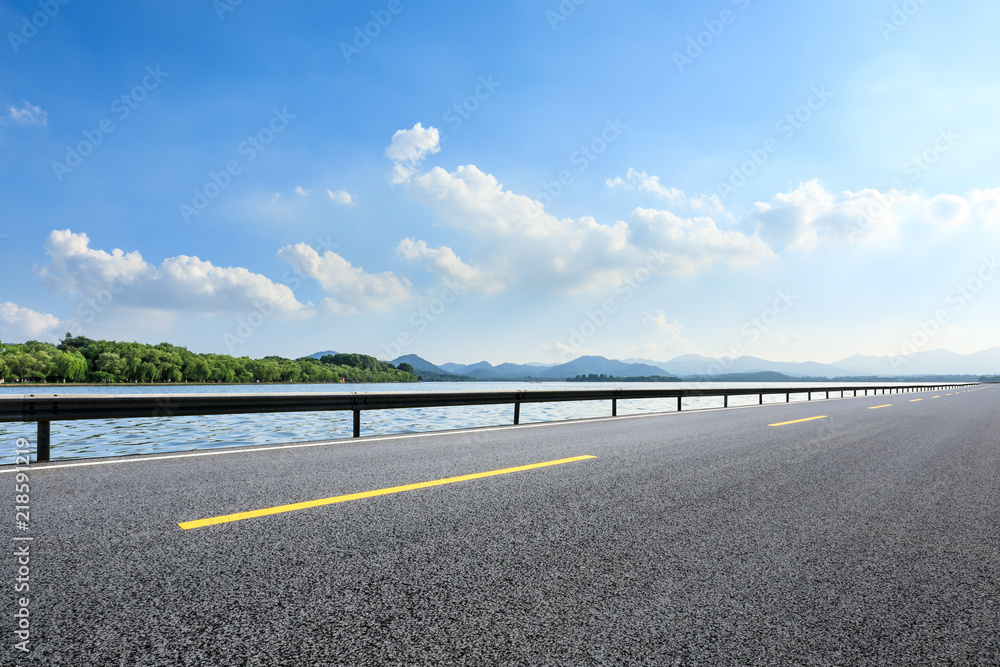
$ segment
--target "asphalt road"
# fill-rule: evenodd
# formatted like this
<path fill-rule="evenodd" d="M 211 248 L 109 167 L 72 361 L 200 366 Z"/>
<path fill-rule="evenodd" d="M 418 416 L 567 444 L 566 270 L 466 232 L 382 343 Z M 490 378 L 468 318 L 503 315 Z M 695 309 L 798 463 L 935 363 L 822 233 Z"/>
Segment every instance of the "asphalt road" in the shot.
<path fill-rule="evenodd" d="M 30 466 L 30 531 L 14 531 L 14 474 L 0 470 L 10 520 L 2 522 L 5 543 L 30 535 L 30 655 L 13 649 L 17 592 L 4 585 L 0 663 L 51 665 L 369 665 L 415 664 L 520 665 L 836 665 L 1000 664 L 1000 386 L 968 391 L 920 393 L 338 442 L 293 448 L 272 448 Z M 182 523 L 248 511 L 582 456 L 590 458 L 186 529 Z M 12 582 L 19 566 L 8 548 L 0 562 L 3 577 Z"/>

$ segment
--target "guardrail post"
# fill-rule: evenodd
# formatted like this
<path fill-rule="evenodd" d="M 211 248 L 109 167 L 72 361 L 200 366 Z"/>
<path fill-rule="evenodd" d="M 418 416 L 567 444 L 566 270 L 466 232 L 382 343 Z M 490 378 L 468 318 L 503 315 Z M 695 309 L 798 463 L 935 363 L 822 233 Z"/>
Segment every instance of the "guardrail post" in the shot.
<path fill-rule="evenodd" d="M 786 392 L 786 403 L 789 403 L 790 401 L 790 393 Z"/>
<path fill-rule="evenodd" d="M 50 421 L 38 421 L 37 426 L 36 453 L 36 462 L 46 462 L 50 461 Z"/>
<path fill-rule="evenodd" d="M 724 408 L 728 408 L 728 395 L 724 395 Z"/>
<path fill-rule="evenodd" d="M 762 405 L 763 403 L 763 396 L 762 392 L 759 396 L 759 405 Z"/>
<path fill-rule="evenodd" d="M 613 398 L 612 401 L 612 416 L 615 417 L 617 416 L 617 399 Z"/>
<path fill-rule="evenodd" d="M 677 410 L 679 413 L 682 409 L 682 397 L 678 395 L 677 400 Z"/>
<path fill-rule="evenodd" d="M 829 399 L 829 391 L 826 391 L 825 399 Z"/>
<path fill-rule="evenodd" d="M 513 421 L 514 425 L 519 425 L 520 407 L 520 401 L 516 400 L 514 404 L 514 414 Z"/>
<path fill-rule="evenodd" d="M 808 394 L 808 401 L 811 401 L 811 391 L 806 393 Z"/>
<path fill-rule="evenodd" d="M 356 408 L 353 411 L 353 437 L 357 438 L 360 437 L 360 409 Z"/>

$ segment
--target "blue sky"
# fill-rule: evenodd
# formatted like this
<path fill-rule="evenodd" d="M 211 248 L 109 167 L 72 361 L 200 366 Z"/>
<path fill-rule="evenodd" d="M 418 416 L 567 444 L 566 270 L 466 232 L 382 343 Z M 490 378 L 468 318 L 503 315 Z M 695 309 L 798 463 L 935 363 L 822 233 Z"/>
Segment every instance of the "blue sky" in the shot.
<path fill-rule="evenodd" d="M 747 354 L 784 361 L 835 361 L 852 354 L 899 355 L 938 347 L 969 353 L 998 345 L 1000 194 L 996 157 L 1000 152 L 1000 51 L 994 46 L 1000 6 L 989 2 L 644 2 L 429 3 L 416 0 L 343 3 L 180 2 L 162 6 L 48 1 L 0 3 L 5 44 L 0 49 L 0 258 L 0 333 L 5 341 L 60 339 L 65 331 L 96 337 L 182 344 L 195 351 L 295 357 L 328 348 L 389 358 L 412 352 L 436 362 L 559 362 L 584 354 L 663 360 L 682 354 Z"/>

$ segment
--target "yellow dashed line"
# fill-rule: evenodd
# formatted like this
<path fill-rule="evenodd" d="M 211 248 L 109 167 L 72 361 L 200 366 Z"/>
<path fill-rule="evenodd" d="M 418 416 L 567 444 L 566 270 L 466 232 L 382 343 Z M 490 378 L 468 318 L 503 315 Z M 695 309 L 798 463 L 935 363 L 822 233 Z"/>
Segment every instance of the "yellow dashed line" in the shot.
<path fill-rule="evenodd" d="M 180 527 L 185 530 L 207 526 L 232 522 L 257 517 L 288 512 L 326 505 L 426 488 L 545 467 L 597 458 L 589 455 L 575 457 L 496 470 L 381 489 L 337 496 L 316 500 L 278 506 L 179 523 Z"/>
<path fill-rule="evenodd" d="M 828 418 L 826 416 L 817 416 L 813 417 L 795 420 L 777 423 L 769 424 L 769 426 L 780 426 L 799 423 L 822 419 Z"/>

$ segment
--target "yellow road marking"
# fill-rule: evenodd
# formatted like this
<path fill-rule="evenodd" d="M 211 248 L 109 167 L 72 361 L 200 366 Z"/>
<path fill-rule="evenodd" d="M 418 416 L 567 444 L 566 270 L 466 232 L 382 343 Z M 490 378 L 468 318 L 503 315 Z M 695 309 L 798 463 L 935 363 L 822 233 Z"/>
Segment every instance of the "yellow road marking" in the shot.
<path fill-rule="evenodd" d="M 282 513 L 320 506 L 432 487 L 459 482 L 574 462 L 595 458 L 597 457 L 589 455 L 575 457 L 502 469 L 380 489 L 337 496 L 316 500 L 290 504 L 179 523 L 180 527 L 185 530 L 247 519 L 257 517 Z"/>
<path fill-rule="evenodd" d="M 908 402 L 915 402 L 925 400 L 923 399 L 912 399 Z"/>
<path fill-rule="evenodd" d="M 881 408 L 890 407 L 893 405 L 891 404 L 884 404 L 886 405 L 874 406 L 867 408 L 870 409 L 877 409 Z"/>
<path fill-rule="evenodd" d="M 931 397 L 933 398 L 938 398 L 942 396 L 938 395 L 936 396 Z"/>
<path fill-rule="evenodd" d="M 769 424 L 769 426 L 780 426 L 798 423 L 827 418 L 827 416 L 817 416 L 813 417 L 778 423 Z"/>

